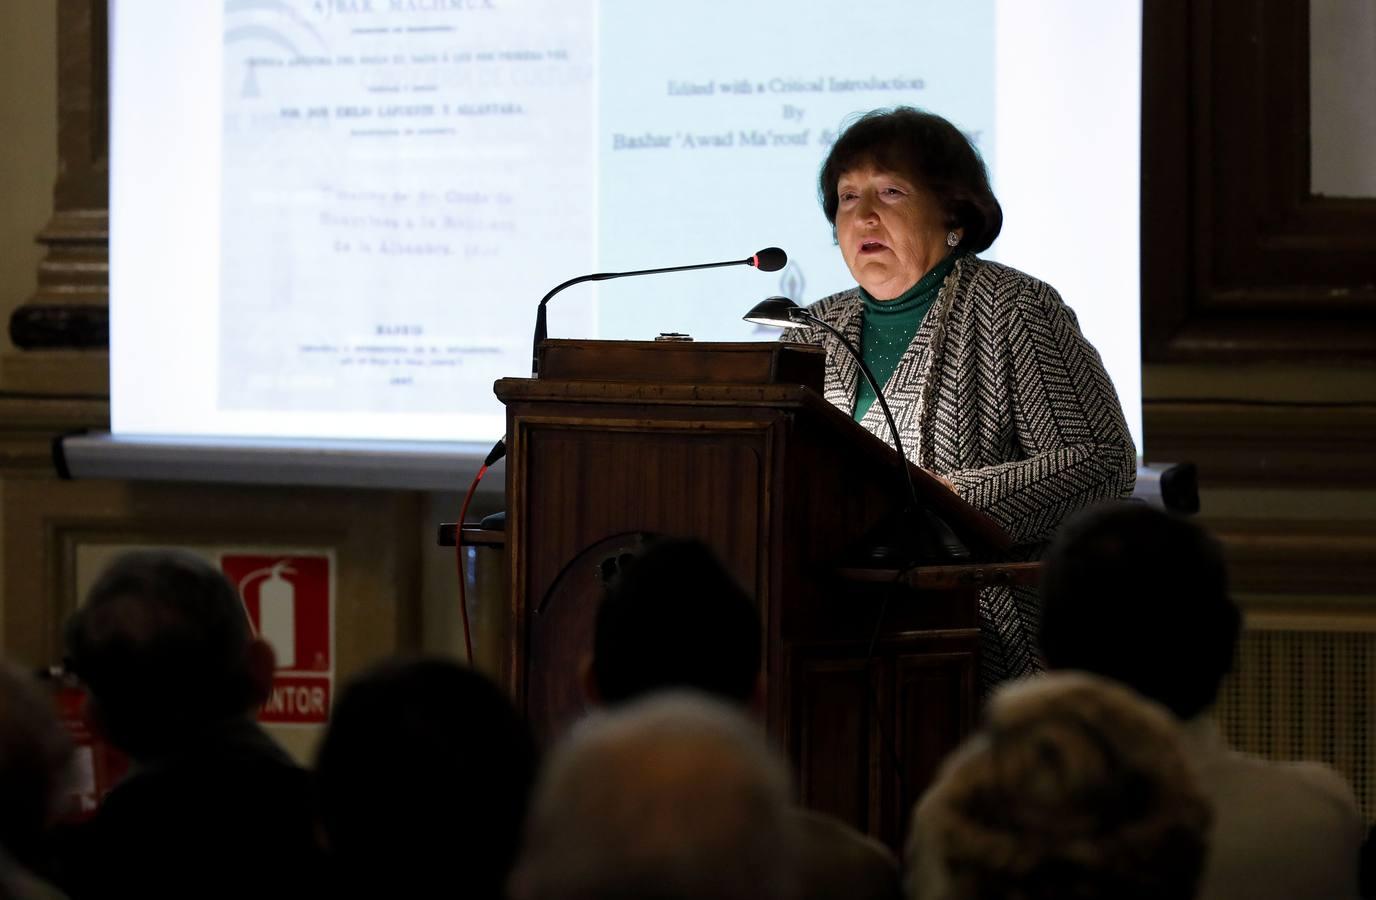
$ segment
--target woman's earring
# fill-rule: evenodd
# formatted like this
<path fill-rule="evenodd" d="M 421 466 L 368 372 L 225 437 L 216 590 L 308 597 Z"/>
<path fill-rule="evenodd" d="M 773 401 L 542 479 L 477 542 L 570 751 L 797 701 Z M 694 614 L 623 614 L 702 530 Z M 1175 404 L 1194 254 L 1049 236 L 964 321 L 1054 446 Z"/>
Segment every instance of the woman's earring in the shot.
<path fill-rule="evenodd" d="M 949 231 L 946 240 L 948 247 L 955 248 L 960 242 L 960 236 L 954 231 Z"/>

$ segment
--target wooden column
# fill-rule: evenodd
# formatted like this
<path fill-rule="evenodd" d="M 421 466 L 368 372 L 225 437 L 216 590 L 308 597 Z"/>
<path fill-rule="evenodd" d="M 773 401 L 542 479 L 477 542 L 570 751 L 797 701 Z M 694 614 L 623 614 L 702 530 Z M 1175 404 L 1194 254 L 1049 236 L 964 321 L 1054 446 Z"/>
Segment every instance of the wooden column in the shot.
<path fill-rule="evenodd" d="M 53 213 L 37 240 L 46 247 L 35 295 L 12 313 L 7 327 L 15 349 L 0 358 L 0 382 L 12 391 L 91 396 L 108 394 L 108 145 L 109 141 L 108 12 L 105 0 L 58 0 L 58 177 L 53 192 Z"/>

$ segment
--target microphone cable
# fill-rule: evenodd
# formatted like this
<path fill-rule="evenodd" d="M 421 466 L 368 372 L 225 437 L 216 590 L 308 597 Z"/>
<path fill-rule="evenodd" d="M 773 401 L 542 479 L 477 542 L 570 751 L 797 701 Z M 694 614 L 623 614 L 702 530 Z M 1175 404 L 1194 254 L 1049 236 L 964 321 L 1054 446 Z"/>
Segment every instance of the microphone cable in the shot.
<path fill-rule="evenodd" d="M 466 576 L 464 564 L 464 555 L 463 528 L 469 507 L 479 484 L 491 466 L 504 457 L 506 452 L 505 437 L 497 441 L 488 453 L 469 486 L 461 505 L 455 532 L 455 558 L 458 581 L 458 603 L 463 629 L 466 659 L 469 666 L 473 666 L 473 655 L 470 622 L 466 602 Z"/>

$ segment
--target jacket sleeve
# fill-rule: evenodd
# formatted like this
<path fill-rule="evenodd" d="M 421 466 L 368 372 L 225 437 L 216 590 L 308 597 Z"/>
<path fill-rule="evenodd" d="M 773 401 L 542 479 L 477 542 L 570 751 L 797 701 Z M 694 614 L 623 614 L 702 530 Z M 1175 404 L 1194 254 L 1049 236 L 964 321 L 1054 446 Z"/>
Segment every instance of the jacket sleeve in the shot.
<path fill-rule="evenodd" d="M 1015 443 L 1023 458 L 990 466 L 946 473 L 961 497 L 997 520 L 1018 544 L 1047 541 L 1066 516 L 1096 503 L 1129 495 L 1135 482 L 1136 454 L 1116 393 L 1098 354 L 1081 333 L 1074 315 L 1050 286 L 1029 278 L 1017 292 L 1008 312 L 1003 340 Z"/>

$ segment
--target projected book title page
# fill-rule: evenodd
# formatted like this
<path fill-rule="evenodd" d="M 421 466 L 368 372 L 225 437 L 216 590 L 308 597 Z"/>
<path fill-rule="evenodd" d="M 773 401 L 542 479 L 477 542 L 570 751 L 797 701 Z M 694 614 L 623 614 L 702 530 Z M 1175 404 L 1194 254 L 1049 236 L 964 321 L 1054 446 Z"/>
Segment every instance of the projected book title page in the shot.
<path fill-rule="evenodd" d="M 222 242 L 219 402 L 228 409 L 418 412 L 454 411 L 477 386 L 519 370 L 519 338 L 529 330 L 526 298 L 542 294 L 546 276 L 527 259 L 535 253 L 558 271 L 580 271 L 593 263 L 593 17 L 570 15 L 554 2 L 446 10 L 446 4 L 324 4 L 302 0 L 264 9 L 228 4 L 225 19 Z"/>
<path fill-rule="evenodd" d="M 629 2 L 353 3 L 300 0 L 268 5 L 226 4 L 224 16 L 221 251 L 216 401 L 226 411 L 436 414 L 501 418 L 490 383 L 526 370 L 534 302 L 554 283 L 583 272 L 727 258 L 773 243 L 788 248 L 793 263 L 776 277 L 743 272 L 682 275 L 635 285 L 571 290 L 550 310 L 553 336 L 647 339 L 670 329 L 717 340 L 762 338 L 740 322 L 740 309 L 773 292 L 806 300 L 850 283 L 814 197 L 815 170 L 848 115 L 903 102 L 952 110 L 993 162 L 992 2 L 940 9 L 941 29 L 915 29 L 902 41 L 871 41 L 863 54 L 837 52 L 828 3 L 797 3 L 780 10 L 731 7 L 729 28 L 700 8 Z M 869 12 L 898 23 L 937 18 L 935 3 L 879 2 Z"/>

